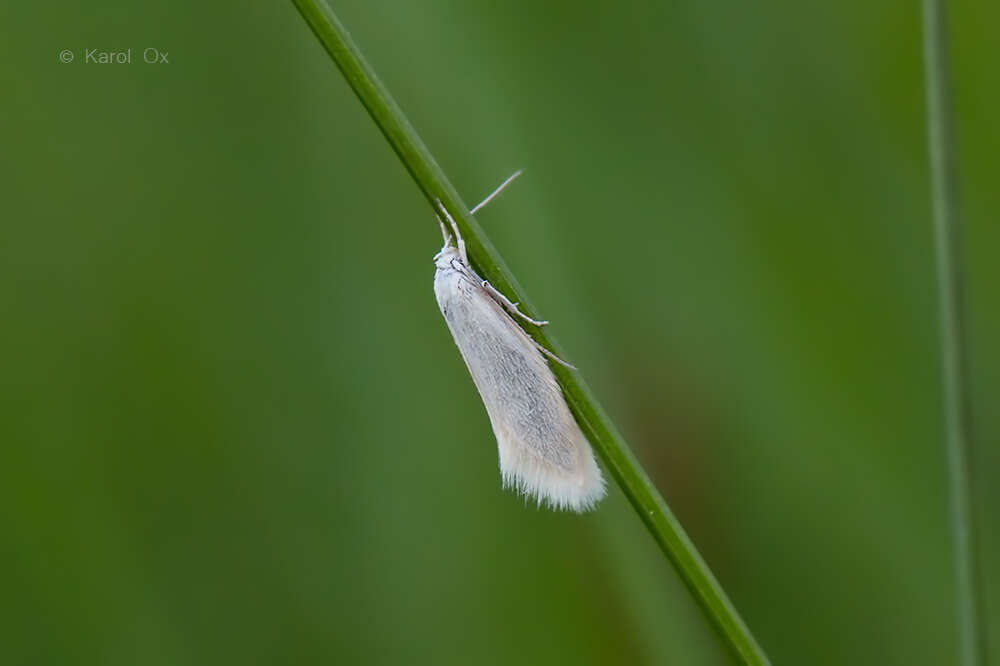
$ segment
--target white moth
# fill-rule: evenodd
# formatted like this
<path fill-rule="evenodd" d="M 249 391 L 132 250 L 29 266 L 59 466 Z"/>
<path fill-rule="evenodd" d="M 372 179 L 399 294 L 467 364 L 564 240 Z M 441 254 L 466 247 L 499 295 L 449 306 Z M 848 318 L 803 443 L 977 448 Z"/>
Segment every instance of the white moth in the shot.
<path fill-rule="evenodd" d="M 572 415 L 545 357 L 566 364 L 534 341 L 513 319 L 512 314 L 539 327 L 547 323 L 528 318 L 509 300 L 471 268 L 463 239 L 454 220 L 439 200 L 437 205 L 453 229 L 455 242 L 441 222 L 444 245 L 434 259 L 436 266 L 434 289 L 440 309 L 484 403 L 498 444 L 502 484 L 553 508 L 582 512 L 591 508 L 605 495 L 605 485 L 589 444 Z M 516 173 L 471 212 L 478 210 L 514 178 Z"/>

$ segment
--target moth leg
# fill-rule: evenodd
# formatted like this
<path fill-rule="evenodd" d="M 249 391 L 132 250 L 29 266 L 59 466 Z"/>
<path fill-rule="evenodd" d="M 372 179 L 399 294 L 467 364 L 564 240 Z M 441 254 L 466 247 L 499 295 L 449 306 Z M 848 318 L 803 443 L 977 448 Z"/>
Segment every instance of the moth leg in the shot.
<path fill-rule="evenodd" d="M 439 199 L 435 199 L 435 202 L 439 210 L 442 212 L 449 223 L 455 235 L 458 250 L 461 258 L 466 265 L 469 265 L 469 263 L 464 240 L 455 221 Z"/>
<path fill-rule="evenodd" d="M 438 216 L 437 220 L 439 224 L 442 234 L 445 247 L 449 247 L 452 246 L 452 237 L 447 231 L 442 220 Z"/>
<path fill-rule="evenodd" d="M 528 336 L 531 341 L 537 349 L 549 358 L 566 367 L 572 370 L 577 370 L 577 367 L 563 360 L 552 352 L 545 348 L 532 338 Z"/>
<path fill-rule="evenodd" d="M 541 321 L 530 318 L 518 309 L 518 303 L 512 302 L 498 290 L 484 279 L 481 283 L 482 287 L 497 301 L 513 314 L 536 326 L 543 326 L 548 325 L 549 321 Z"/>

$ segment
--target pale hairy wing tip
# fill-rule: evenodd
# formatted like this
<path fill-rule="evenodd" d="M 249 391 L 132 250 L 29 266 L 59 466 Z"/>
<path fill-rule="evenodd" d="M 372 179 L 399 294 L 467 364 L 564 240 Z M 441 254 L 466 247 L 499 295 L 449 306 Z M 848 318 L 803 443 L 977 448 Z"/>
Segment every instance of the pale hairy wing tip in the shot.
<path fill-rule="evenodd" d="M 582 513 L 592 509 L 606 496 L 606 487 L 602 474 L 591 456 L 581 473 L 585 476 L 581 484 L 556 472 L 536 466 L 528 467 L 524 465 L 501 466 L 502 483 L 505 488 L 513 488 L 527 499 L 534 499 L 539 506 L 543 505 L 554 510 L 563 510 Z"/>

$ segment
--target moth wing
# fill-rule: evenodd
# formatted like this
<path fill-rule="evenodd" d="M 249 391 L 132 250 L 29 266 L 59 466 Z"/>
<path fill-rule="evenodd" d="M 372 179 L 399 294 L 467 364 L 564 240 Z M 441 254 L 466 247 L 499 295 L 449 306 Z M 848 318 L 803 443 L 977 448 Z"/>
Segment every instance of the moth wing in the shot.
<path fill-rule="evenodd" d="M 527 335 L 479 283 L 457 271 L 439 271 L 435 278 L 435 290 L 442 313 L 485 405 L 498 444 L 500 469 L 503 483 L 556 508 L 583 511 L 591 507 L 605 495 L 604 482 L 589 444 L 569 410 L 560 388 L 546 360 Z"/>

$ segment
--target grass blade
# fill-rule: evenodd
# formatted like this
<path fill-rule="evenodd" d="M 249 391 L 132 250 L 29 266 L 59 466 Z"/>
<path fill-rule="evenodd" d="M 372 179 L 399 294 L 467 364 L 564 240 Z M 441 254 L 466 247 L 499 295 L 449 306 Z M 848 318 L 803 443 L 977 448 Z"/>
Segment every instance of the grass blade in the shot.
<path fill-rule="evenodd" d="M 957 616 L 960 662 L 961 666 L 984 666 L 987 662 L 976 548 L 975 525 L 971 507 L 973 477 L 970 466 L 973 430 L 968 387 L 968 362 L 965 330 L 956 160 L 950 84 L 946 13 L 944 0 L 923 0 L 925 77 L 930 171 L 937 264 L 943 391 L 946 428 L 945 441 L 949 474 L 950 514 L 954 552 Z"/>

